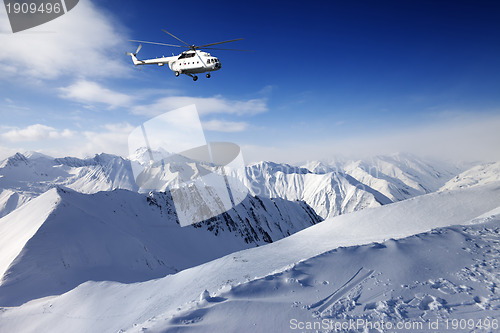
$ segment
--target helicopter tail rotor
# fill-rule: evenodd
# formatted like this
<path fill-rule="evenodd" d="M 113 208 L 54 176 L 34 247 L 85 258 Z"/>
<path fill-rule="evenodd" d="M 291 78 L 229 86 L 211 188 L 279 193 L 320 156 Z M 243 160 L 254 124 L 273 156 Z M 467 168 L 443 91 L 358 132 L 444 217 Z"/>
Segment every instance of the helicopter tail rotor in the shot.
<path fill-rule="evenodd" d="M 142 43 L 141 45 L 140 43 L 135 53 L 133 53 L 127 52 L 126 55 L 131 56 L 136 56 L 138 54 L 142 47 Z"/>
<path fill-rule="evenodd" d="M 142 44 L 139 44 L 139 45 L 134 55 L 138 55 L 136 54 L 141 50 L 142 46 Z"/>
<path fill-rule="evenodd" d="M 137 49 L 135 53 L 126 52 L 126 56 L 127 55 L 132 57 L 133 64 L 137 66 L 138 65 L 143 64 L 143 61 L 137 59 L 136 55 L 141 49 L 142 48 L 142 44 L 140 44 Z"/>

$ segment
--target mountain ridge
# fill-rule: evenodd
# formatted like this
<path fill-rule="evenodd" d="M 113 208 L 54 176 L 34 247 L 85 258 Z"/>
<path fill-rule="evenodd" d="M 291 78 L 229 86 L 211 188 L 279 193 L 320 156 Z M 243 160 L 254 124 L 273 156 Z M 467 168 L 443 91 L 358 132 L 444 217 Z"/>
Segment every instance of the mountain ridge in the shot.
<path fill-rule="evenodd" d="M 378 156 L 371 159 L 357 160 L 316 161 L 295 165 L 262 161 L 248 165 L 234 176 L 240 179 L 249 189 L 251 194 L 271 198 L 281 198 L 287 200 L 300 200 L 306 202 L 323 218 L 329 217 L 403 200 L 437 190 L 449 180 L 464 170 L 451 164 L 437 162 L 433 165 L 409 154 L 397 154 L 388 156 Z M 134 178 L 134 170 L 138 170 L 147 160 L 148 150 L 137 151 L 131 160 L 114 155 L 102 153 L 90 158 L 81 159 L 73 157 L 53 158 L 39 153 L 15 154 L 0 163 L 0 216 L 5 216 L 23 204 L 54 186 L 61 185 L 83 193 L 93 193 L 121 188 L 136 191 L 141 191 Z M 181 163 L 177 160 L 174 165 L 162 166 L 153 177 L 158 177 L 157 183 L 164 185 L 160 190 L 164 190 L 171 185 L 177 185 L 199 175 L 201 170 L 209 173 L 210 166 L 198 165 L 195 161 Z M 156 156 L 164 156 L 167 152 L 156 152 Z"/>
<path fill-rule="evenodd" d="M 187 227 L 180 227 L 172 199 L 168 192 L 143 194 L 123 189 L 86 194 L 58 186 L 48 191 L 0 220 L 0 250 L 2 257 L 0 264 L 0 304 L 18 305 L 31 299 L 64 292 L 88 280 L 106 280 L 128 283 L 158 278 L 214 259 L 232 252 L 273 242 L 322 221 L 305 203 L 248 196 L 243 202 L 223 214 Z M 38 288 L 39 283 L 46 285 L 43 289 Z"/>

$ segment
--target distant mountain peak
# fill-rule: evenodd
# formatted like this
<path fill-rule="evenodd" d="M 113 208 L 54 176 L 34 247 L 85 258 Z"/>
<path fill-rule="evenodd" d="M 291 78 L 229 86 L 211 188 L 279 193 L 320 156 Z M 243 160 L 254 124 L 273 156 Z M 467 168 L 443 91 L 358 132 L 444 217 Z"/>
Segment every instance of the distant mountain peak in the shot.
<path fill-rule="evenodd" d="M 451 179 L 445 184 L 441 187 L 440 191 L 451 190 L 462 188 L 474 187 L 475 186 L 485 185 L 494 182 L 500 181 L 500 162 L 494 162 L 490 163 L 487 163 L 475 166 L 463 172 Z"/>
<path fill-rule="evenodd" d="M 252 194 L 272 198 L 281 198 L 287 200 L 304 200 L 320 215 L 324 218 L 386 203 L 390 201 L 398 201 L 438 190 L 447 181 L 463 170 L 445 163 L 429 162 L 407 153 L 396 153 L 364 159 L 349 160 L 344 158 L 321 161 L 312 161 L 299 165 L 262 161 L 248 165 L 244 171 L 240 171 L 237 176 L 250 190 Z M 11 190 L 21 195 L 22 199 L 18 200 L 19 204 L 42 193 L 55 185 L 61 185 L 83 193 L 94 193 L 100 191 L 108 191 L 120 188 L 136 191 L 140 191 L 134 171 L 142 170 L 146 164 L 151 172 L 143 176 L 165 185 L 161 190 L 183 183 L 204 174 L 212 172 L 211 166 L 205 163 L 193 161 L 181 155 L 177 155 L 161 150 L 150 151 L 143 146 L 127 159 L 112 154 L 102 153 L 85 159 L 73 157 L 54 158 L 38 153 L 16 154 L 4 161 L 0 167 L 0 190 Z M 6 193 L 0 201 L 0 215 L 5 215 L 18 206 L 14 205 L 15 198 Z M 155 163 L 151 164 L 151 154 Z"/>

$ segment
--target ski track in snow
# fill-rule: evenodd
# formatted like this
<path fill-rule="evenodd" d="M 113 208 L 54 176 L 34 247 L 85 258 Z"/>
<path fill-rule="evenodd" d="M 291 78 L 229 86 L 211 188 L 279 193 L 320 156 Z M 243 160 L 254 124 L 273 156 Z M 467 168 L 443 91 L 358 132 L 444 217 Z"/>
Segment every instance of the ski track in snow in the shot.
<path fill-rule="evenodd" d="M 333 293 L 326 298 L 310 306 L 314 308 L 318 307 L 317 312 L 322 313 L 338 300 L 342 297 L 348 292 L 367 278 L 374 273 L 374 270 L 370 270 L 366 271 L 362 266 L 347 282 Z M 363 269 L 365 271 L 362 273 Z"/>

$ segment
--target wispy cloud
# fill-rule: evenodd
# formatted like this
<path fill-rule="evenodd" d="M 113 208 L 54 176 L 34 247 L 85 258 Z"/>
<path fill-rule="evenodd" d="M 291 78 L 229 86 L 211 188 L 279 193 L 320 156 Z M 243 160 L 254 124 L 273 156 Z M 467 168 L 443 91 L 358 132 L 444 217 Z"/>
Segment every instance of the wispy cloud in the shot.
<path fill-rule="evenodd" d="M 248 126 L 248 123 L 244 122 L 238 122 L 219 120 L 212 120 L 208 121 L 202 122 L 202 125 L 204 129 L 209 131 L 226 132 L 241 132 L 246 130 Z"/>
<path fill-rule="evenodd" d="M 5 98 L 4 101 L 7 102 L 3 105 L 6 107 L 10 109 L 21 110 L 29 110 L 29 108 L 25 106 L 18 105 L 15 101 L 9 98 Z"/>
<path fill-rule="evenodd" d="M 60 97 L 72 100 L 86 104 L 103 103 L 111 108 L 120 107 L 118 106 L 126 107 L 130 106 L 134 99 L 129 95 L 111 90 L 95 82 L 80 80 L 72 85 L 58 89 L 61 92 Z"/>
<path fill-rule="evenodd" d="M 0 55 L 0 74 L 4 77 L 26 77 L 37 80 L 53 79 L 63 76 L 100 77 L 123 76 L 129 67 L 125 65 L 125 59 L 121 60 L 116 57 L 116 48 L 124 44 L 125 39 L 115 28 L 117 24 L 110 19 L 105 13 L 98 9 L 89 1 L 80 1 L 79 5 L 71 11 L 55 20 L 24 32 L 12 34 L 8 20 L 3 18 L 0 22 L 0 44 L 2 48 Z M 7 18 L 4 6 L 0 6 L 0 16 Z"/>
<path fill-rule="evenodd" d="M 219 95 L 212 97 L 200 97 L 178 96 L 173 96 L 161 98 L 152 104 L 133 107 L 132 112 L 135 114 L 150 116 L 156 116 L 163 113 L 183 107 L 187 105 L 195 104 L 200 115 L 217 114 L 252 115 L 268 111 L 267 100 L 263 98 L 243 100 L 231 100 Z"/>
<path fill-rule="evenodd" d="M 1 134 L 1 137 L 6 140 L 13 142 L 34 141 L 53 139 L 66 138 L 74 136 L 74 132 L 68 129 L 58 130 L 52 127 L 40 124 L 35 124 L 19 129 L 12 129 L 6 132 Z"/>

